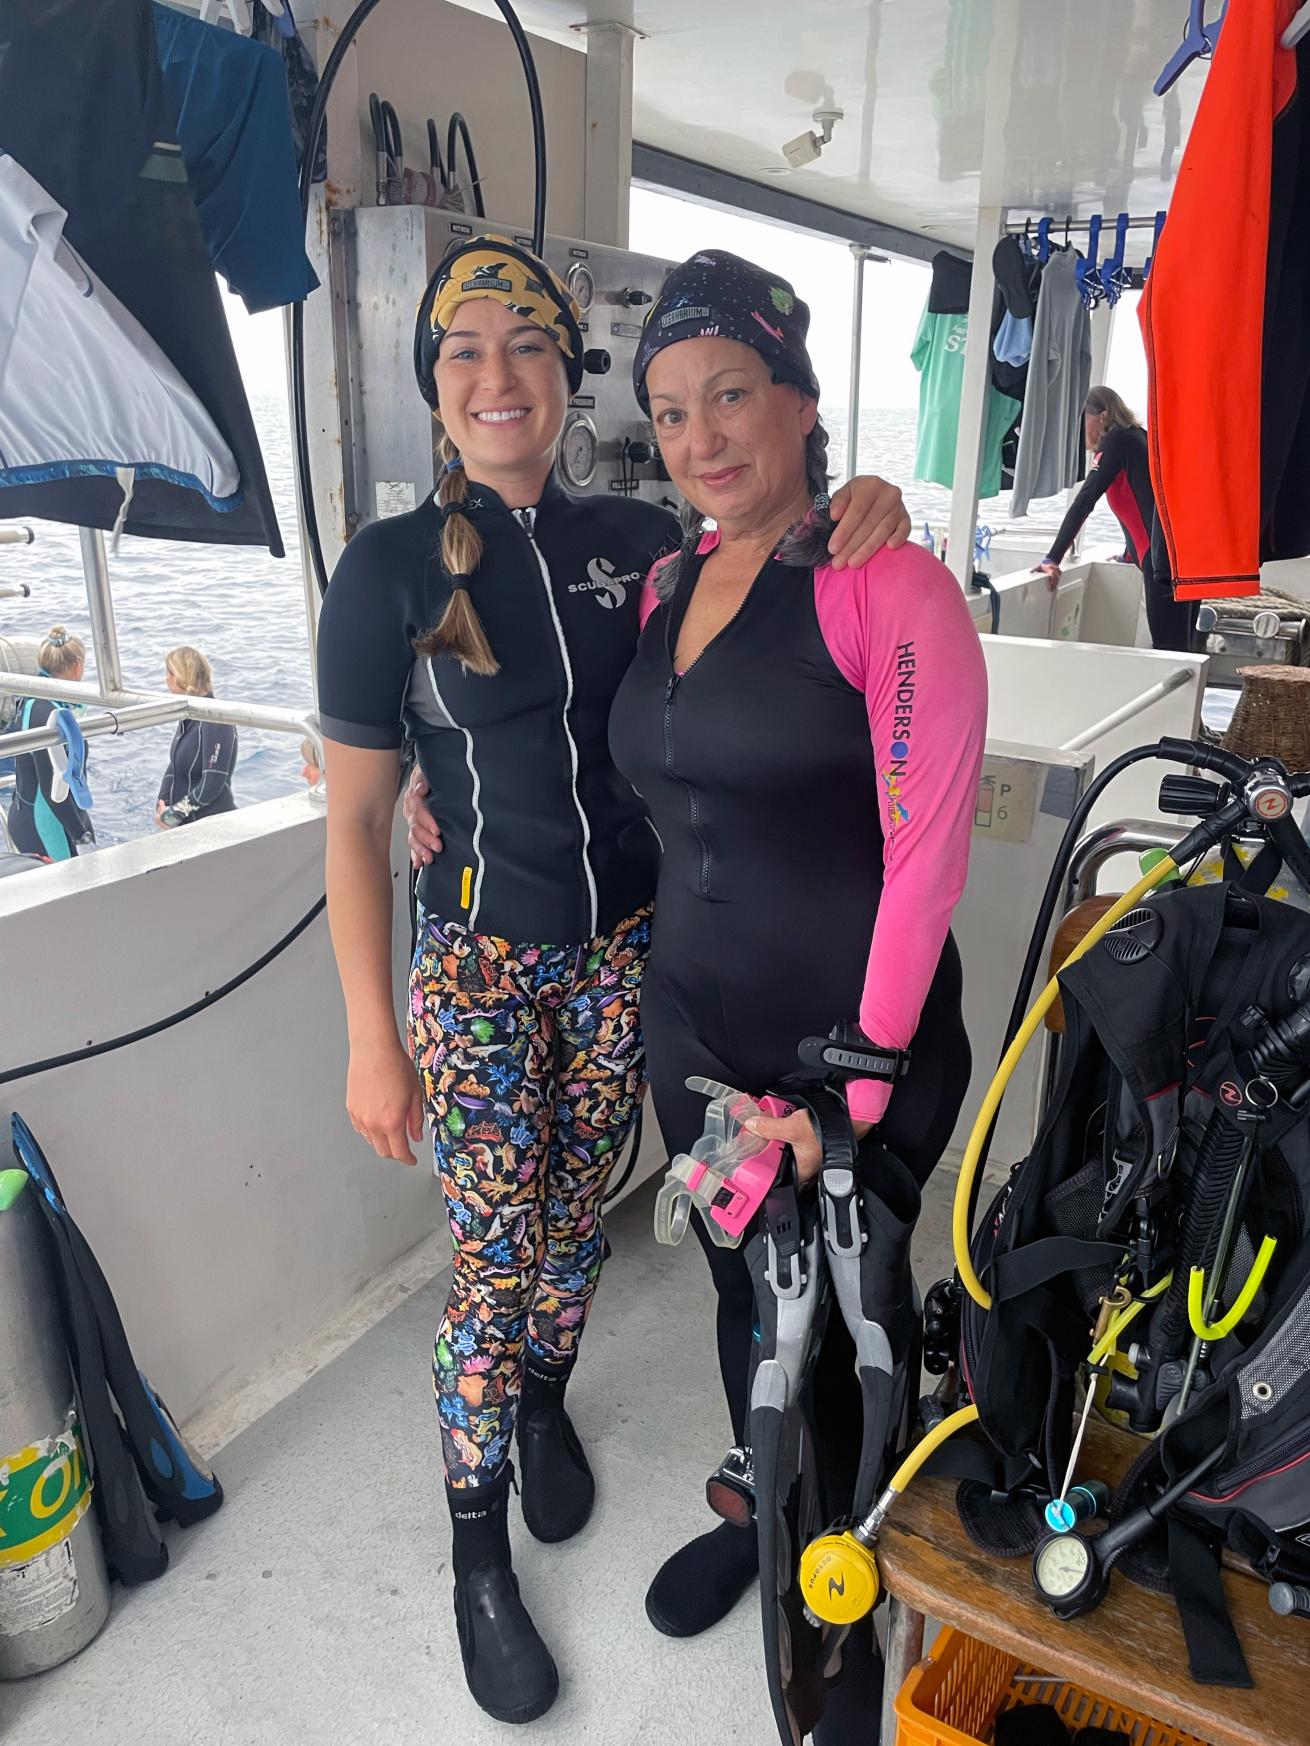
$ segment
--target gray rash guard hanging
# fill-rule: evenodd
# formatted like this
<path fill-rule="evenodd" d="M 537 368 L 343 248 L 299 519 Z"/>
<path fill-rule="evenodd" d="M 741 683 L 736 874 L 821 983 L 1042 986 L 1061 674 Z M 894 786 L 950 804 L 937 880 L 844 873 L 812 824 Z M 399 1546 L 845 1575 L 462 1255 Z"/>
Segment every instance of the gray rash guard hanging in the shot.
<path fill-rule="evenodd" d="M 1032 500 L 1059 494 L 1078 481 L 1083 450 L 1081 416 L 1090 386 L 1091 359 L 1090 318 L 1080 296 L 1076 280 L 1077 256 L 1074 250 L 1054 251 L 1043 272 L 1036 313 L 1010 513 L 1024 517 Z"/>

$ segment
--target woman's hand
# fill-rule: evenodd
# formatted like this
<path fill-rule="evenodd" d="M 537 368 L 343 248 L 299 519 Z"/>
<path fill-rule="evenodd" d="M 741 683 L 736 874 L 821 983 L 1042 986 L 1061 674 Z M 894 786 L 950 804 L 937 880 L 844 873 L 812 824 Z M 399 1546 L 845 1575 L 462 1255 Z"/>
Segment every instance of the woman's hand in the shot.
<path fill-rule="evenodd" d="M 911 532 L 912 523 L 898 487 L 876 476 L 859 476 L 842 487 L 832 498 L 830 512 L 837 525 L 829 542 L 829 551 L 833 569 L 854 568 L 864 563 L 883 547 L 893 551 L 905 544 Z"/>
<path fill-rule="evenodd" d="M 822 1162 L 822 1150 L 812 1119 L 805 1110 L 797 1110 L 782 1118 L 762 1116 L 754 1118 L 745 1123 L 746 1130 L 766 1140 L 777 1140 L 790 1147 L 795 1158 L 799 1183 L 806 1184 L 819 1174 Z M 872 1123 L 857 1122 L 852 1124 L 857 1141 L 863 1139 L 871 1129 Z"/>
<path fill-rule="evenodd" d="M 163 815 L 166 808 L 166 803 L 161 799 L 157 801 L 155 817 L 156 825 L 160 828 L 166 828 L 163 824 Z"/>
<path fill-rule="evenodd" d="M 441 853 L 444 847 L 440 829 L 426 802 L 430 786 L 416 763 L 403 795 L 402 808 L 408 827 L 408 843 L 412 865 L 416 868 L 429 865 L 437 854 Z"/>
<path fill-rule="evenodd" d="M 1034 566 L 1033 574 L 1043 573 L 1047 578 L 1050 591 L 1054 592 L 1058 587 L 1062 573 L 1060 564 L 1047 561 Z"/>
<path fill-rule="evenodd" d="M 380 1156 L 413 1165 L 417 1162 L 408 1142 L 419 1142 L 423 1136 L 424 1110 L 421 1087 L 416 1070 L 396 1038 L 376 1045 L 351 1045 L 346 1098 L 347 1111 L 356 1130 Z"/>

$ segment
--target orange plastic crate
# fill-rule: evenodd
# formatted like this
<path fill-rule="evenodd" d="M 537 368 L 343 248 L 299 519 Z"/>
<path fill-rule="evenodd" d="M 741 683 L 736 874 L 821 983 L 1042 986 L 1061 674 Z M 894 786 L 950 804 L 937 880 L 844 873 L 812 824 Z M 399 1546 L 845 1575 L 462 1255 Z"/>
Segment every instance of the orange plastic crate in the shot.
<path fill-rule="evenodd" d="M 1041 1674 L 1012 1655 L 945 1627 L 935 1641 L 929 1657 L 912 1671 L 894 1702 L 898 1718 L 896 1746 L 989 1746 L 997 1716 L 1007 1709 L 1038 1703 L 1053 1706 L 1072 1731 L 1091 1724 L 1122 1732 L 1127 1746 L 1206 1746 L 1192 1735 L 1148 1719 L 1121 1703 L 1092 1694 L 1072 1682 L 1038 1677 L 1015 1683 L 1016 1674 Z"/>

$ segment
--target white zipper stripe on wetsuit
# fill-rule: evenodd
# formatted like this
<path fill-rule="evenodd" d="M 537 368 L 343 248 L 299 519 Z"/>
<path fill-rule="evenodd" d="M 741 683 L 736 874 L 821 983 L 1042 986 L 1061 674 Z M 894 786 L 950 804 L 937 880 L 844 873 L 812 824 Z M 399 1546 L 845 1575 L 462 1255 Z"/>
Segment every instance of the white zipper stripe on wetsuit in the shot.
<path fill-rule="evenodd" d="M 480 805 L 480 778 L 473 755 L 473 736 L 469 729 L 457 723 L 441 694 L 436 680 L 432 656 L 425 661 L 433 697 L 442 715 L 464 738 L 466 763 L 471 779 L 471 802 L 475 820 L 472 844 L 472 850 L 477 865 L 472 898 L 465 926 L 474 931 L 481 896 L 485 866 L 480 846 L 484 820 Z"/>
<path fill-rule="evenodd" d="M 562 716 L 563 727 L 570 753 L 572 770 L 572 794 L 582 831 L 582 860 L 588 888 L 591 910 L 590 937 L 595 937 L 598 927 L 598 894 L 589 852 L 591 837 L 590 826 L 579 794 L 579 755 L 569 721 L 569 713 L 573 697 L 573 674 L 566 642 L 554 597 L 549 571 L 542 552 L 535 539 L 533 511 L 518 511 L 518 519 L 526 532 L 536 556 L 560 651 L 566 679 L 566 694 Z"/>

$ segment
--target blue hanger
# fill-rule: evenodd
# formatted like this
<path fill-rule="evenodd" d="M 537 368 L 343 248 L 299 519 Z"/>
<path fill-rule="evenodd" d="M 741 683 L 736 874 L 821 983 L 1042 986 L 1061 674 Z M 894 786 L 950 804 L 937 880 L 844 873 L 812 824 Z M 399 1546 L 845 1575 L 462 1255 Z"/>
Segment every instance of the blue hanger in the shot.
<path fill-rule="evenodd" d="M 1117 216 L 1114 251 L 1102 265 L 1099 276 L 1101 286 L 1111 305 L 1116 304 L 1123 291 L 1131 285 L 1131 272 L 1124 269 L 1124 259 L 1130 215 L 1124 211 Z"/>
<path fill-rule="evenodd" d="M 1166 94 L 1195 60 L 1211 56 L 1218 40 L 1227 10 L 1229 0 L 1225 0 L 1218 15 L 1212 23 L 1205 22 L 1206 0 L 1190 0 L 1189 15 L 1182 43 L 1158 77 L 1153 88 L 1157 97 Z"/>
<path fill-rule="evenodd" d="M 1143 284 L 1149 277 L 1156 252 L 1158 248 L 1167 213 L 1162 210 L 1156 212 L 1151 253 L 1147 257 L 1143 271 Z"/>
<path fill-rule="evenodd" d="M 1094 307 L 1103 294 L 1101 282 L 1098 276 L 1098 260 L 1100 236 L 1103 220 L 1098 213 L 1089 220 L 1088 249 L 1086 257 L 1080 256 L 1076 266 L 1076 279 L 1079 291 L 1088 308 Z"/>
<path fill-rule="evenodd" d="M 1039 220 L 1037 228 L 1038 241 L 1037 246 L 1038 260 L 1043 266 L 1048 262 L 1050 254 L 1050 230 L 1052 221 L 1048 216 Z"/>

